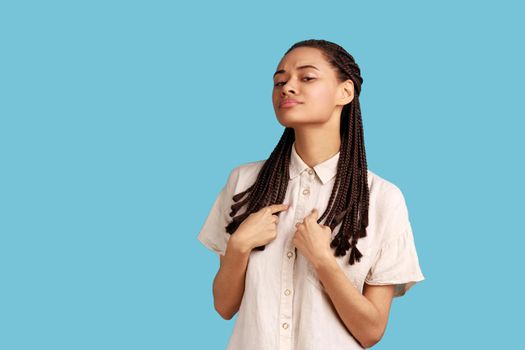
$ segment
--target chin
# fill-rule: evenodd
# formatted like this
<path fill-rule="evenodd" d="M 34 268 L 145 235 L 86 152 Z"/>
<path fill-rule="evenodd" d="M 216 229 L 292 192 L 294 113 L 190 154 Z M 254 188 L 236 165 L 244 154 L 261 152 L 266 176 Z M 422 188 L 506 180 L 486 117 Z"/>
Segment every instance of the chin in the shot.
<path fill-rule="evenodd" d="M 276 115 L 278 122 L 285 127 L 293 127 L 297 125 L 297 124 L 301 124 L 301 122 L 300 118 L 294 117 L 291 115 Z"/>
<path fill-rule="evenodd" d="M 290 128 L 294 128 L 310 122 L 304 120 L 304 119 L 299 118 L 295 118 L 288 116 L 285 117 L 281 116 L 282 117 L 277 117 L 278 121 L 282 126 Z"/>
<path fill-rule="evenodd" d="M 291 114 L 287 114 L 285 115 L 277 115 L 277 119 L 280 124 L 286 127 L 294 128 L 309 124 L 323 124 L 329 121 L 326 119 L 301 116 L 295 116 Z"/>

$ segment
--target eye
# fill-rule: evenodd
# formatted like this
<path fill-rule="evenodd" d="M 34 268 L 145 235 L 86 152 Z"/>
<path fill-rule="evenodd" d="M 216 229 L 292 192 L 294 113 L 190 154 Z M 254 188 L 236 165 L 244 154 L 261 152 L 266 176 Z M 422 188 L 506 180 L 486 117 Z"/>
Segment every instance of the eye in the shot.
<path fill-rule="evenodd" d="M 280 86 L 282 86 L 279 84 L 283 84 L 286 82 L 278 82 L 274 84 L 275 87 Z M 310 77 L 305 77 L 302 79 L 307 79 L 307 81 L 313 80 L 316 78 Z"/>

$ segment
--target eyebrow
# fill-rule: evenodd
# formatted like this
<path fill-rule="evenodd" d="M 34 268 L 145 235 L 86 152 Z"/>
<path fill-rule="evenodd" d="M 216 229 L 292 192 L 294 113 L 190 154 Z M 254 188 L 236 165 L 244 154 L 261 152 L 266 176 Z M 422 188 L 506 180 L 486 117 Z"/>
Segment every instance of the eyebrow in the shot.
<path fill-rule="evenodd" d="M 320 70 L 316 67 L 312 65 L 304 65 L 297 67 L 298 70 L 301 69 L 309 68 L 313 68 L 319 71 Z M 276 71 L 273 76 L 274 77 L 278 74 L 284 73 L 287 72 L 283 69 Z"/>

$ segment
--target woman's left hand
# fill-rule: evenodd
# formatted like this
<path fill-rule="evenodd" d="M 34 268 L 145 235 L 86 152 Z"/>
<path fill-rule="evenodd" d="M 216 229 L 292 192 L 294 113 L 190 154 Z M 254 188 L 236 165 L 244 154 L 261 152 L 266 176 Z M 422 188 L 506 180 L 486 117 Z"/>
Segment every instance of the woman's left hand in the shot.
<path fill-rule="evenodd" d="M 296 223 L 296 230 L 292 242 L 303 255 L 309 260 L 312 265 L 316 266 L 320 260 L 325 258 L 328 256 L 333 255 L 330 245 L 331 239 L 331 231 L 330 227 L 317 223 L 318 215 L 318 211 L 314 208 L 311 213 L 305 217 L 302 223 Z"/>

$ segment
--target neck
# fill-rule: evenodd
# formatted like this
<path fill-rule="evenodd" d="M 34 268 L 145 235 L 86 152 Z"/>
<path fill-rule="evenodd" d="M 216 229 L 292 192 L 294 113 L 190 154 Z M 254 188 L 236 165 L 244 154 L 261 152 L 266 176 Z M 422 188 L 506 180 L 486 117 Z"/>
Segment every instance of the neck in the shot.
<path fill-rule="evenodd" d="M 313 167 L 334 156 L 338 152 L 340 151 L 341 141 L 339 129 L 335 132 L 328 132 L 325 130 L 300 128 L 302 129 L 294 129 L 295 137 L 295 148 L 297 153 L 301 158 L 309 167 Z"/>

